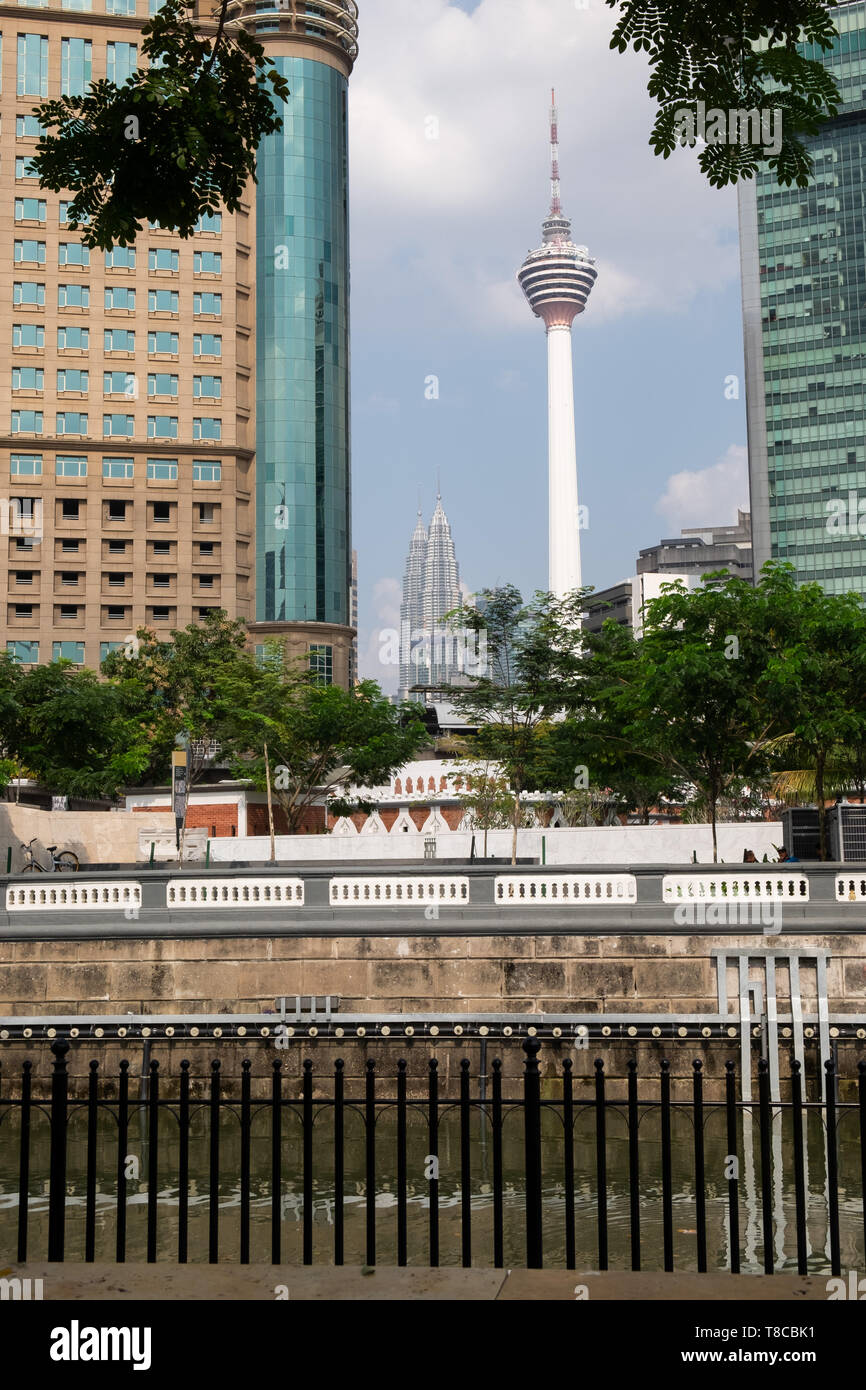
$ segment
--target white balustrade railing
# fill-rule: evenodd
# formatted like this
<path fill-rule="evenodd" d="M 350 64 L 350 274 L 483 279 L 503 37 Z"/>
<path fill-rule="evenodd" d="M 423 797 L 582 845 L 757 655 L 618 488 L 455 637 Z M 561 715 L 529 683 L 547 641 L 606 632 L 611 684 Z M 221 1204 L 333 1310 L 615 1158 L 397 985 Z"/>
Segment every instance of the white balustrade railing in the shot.
<path fill-rule="evenodd" d="M 637 880 L 632 874 L 553 874 L 547 875 L 525 874 L 499 875 L 495 881 L 495 902 L 503 905 L 550 904 L 563 905 L 625 905 L 637 903 Z"/>
<path fill-rule="evenodd" d="M 663 877 L 662 898 L 664 903 L 757 902 L 809 902 L 809 882 L 804 874 L 792 871 L 780 871 L 770 868 L 756 873 L 718 872 L 667 875 Z"/>
<path fill-rule="evenodd" d="M 134 881 L 111 881 L 107 882 L 60 879 L 52 877 L 23 885 L 17 884 L 6 888 L 6 910 L 10 912 L 37 911 L 104 910 L 124 911 L 130 909 L 139 910 L 141 903 L 141 884 Z"/>
<path fill-rule="evenodd" d="M 240 878 L 187 878 L 170 880 L 166 887 L 166 905 L 170 908 L 207 908 L 304 906 L 304 883 L 298 878 L 249 877 Z"/>
<path fill-rule="evenodd" d="M 463 905 L 469 903 L 469 880 L 465 877 L 448 877 L 416 875 L 361 878 L 339 877 L 330 880 L 330 903 L 335 906 L 347 906 L 364 904 L 385 905 Z"/>

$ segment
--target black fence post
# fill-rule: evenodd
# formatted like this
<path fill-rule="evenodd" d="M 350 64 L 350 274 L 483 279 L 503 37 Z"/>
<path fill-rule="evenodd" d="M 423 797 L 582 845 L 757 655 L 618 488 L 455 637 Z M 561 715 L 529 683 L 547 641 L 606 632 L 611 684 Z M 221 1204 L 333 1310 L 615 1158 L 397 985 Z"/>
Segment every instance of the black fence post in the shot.
<path fill-rule="evenodd" d="M 608 1229 L 607 1206 L 606 1145 L 606 1108 L 604 1063 L 602 1059 L 595 1059 L 595 1099 L 596 1155 L 597 1216 L 598 1242 L 598 1266 L 601 1271 L 608 1269 Z"/>
<path fill-rule="evenodd" d="M 250 1075 L 251 1063 L 248 1058 L 242 1061 L 241 1088 L 240 1137 L 241 1141 L 240 1168 L 240 1264 L 250 1264 L 250 1173 L 251 1151 L 251 1079 Z"/>
<path fill-rule="evenodd" d="M 336 1058 L 335 1063 L 334 1090 L 334 1193 L 335 1206 L 334 1229 L 334 1264 L 340 1267 L 344 1262 L 344 1176 L 345 1172 L 344 1127 L 344 1061 Z"/>
<path fill-rule="evenodd" d="M 271 1263 L 279 1266 L 281 1259 L 281 1145 L 282 1089 L 281 1061 L 277 1059 L 272 1064 L 271 1116 Z"/>
<path fill-rule="evenodd" d="M 211 1064 L 209 1143 L 209 1219 L 208 1263 L 217 1263 L 219 1259 L 219 1179 L 220 1157 L 220 1061 L 214 1060 Z"/>
<path fill-rule="evenodd" d="M 147 1263 L 155 1262 L 157 1257 L 157 1233 L 159 1170 L 159 1093 L 160 1089 L 159 1062 L 155 1060 L 150 1062 L 150 1082 L 148 1094 L 148 1113 L 147 1180 L 148 1184 L 147 1201 Z"/>
<path fill-rule="evenodd" d="M 303 1064 L 302 1095 L 302 1140 L 303 1250 L 302 1261 L 304 1265 L 311 1265 L 313 1261 L 313 1095 L 312 1060 L 306 1059 Z"/>
<path fill-rule="evenodd" d="M 66 1057 L 69 1051 L 69 1043 L 58 1041 L 51 1044 L 51 1051 L 55 1058 L 53 1066 L 51 1092 L 49 1201 L 48 1261 L 61 1262 L 64 1256 L 67 1147 L 68 1081 Z"/>
<path fill-rule="evenodd" d="M 27 1060 L 23 1063 L 19 1163 L 18 1251 L 17 1258 L 19 1263 L 24 1263 L 27 1258 L 30 1147 L 31 1117 L 32 1061 Z"/>
<path fill-rule="evenodd" d="M 402 1267 L 407 1265 L 407 1061 L 401 1058 L 398 1062 L 397 1091 L 397 1264 Z"/>
<path fill-rule="evenodd" d="M 706 1186 L 705 1171 L 703 1089 L 702 1060 L 695 1059 L 693 1063 L 693 1113 L 697 1254 L 698 1272 L 707 1272 Z"/>
<path fill-rule="evenodd" d="M 125 1262 L 127 1211 L 127 1182 L 126 1169 L 128 1142 L 129 1116 L 128 1102 L 129 1084 L 129 1060 L 123 1059 L 120 1063 L 120 1070 L 118 1092 L 118 1126 L 116 1220 L 116 1262 L 121 1263 Z"/>
<path fill-rule="evenodd" d="M 537 1039 L 531 1038 L 522 1043 L 526 1058 L 524 1073 L 524 1140 L 525 1162 L 526 1238 L 527 1268 L 542 1268 L 543 1262 L 542 1205 L 541 1112 L 540 1072 L 538 1060 L 541 1044 Z"/>
<path fill-rule="evenodd" d="M 672 1272 L 674 1267 L 673 1234 L 672 1159 L 672 1127 L 670 1061 L 664 1058 L 661 1062 L 661 1139 L 664 1267 L 665 1272 Z"/>
<path fill-rule="evenodd" d="M 179 1117 L 178 1240 L 178 1263 L 186 1263 L 188 1256 L 189 1175 L 190 1103 L 190 1061 L 184 1058 L 181 1063 Z"/>
<path fill-rule="evenodd" d="M 635 1059 L 630 1059 L 627 1064 L 627 1072 L 629 1164 L 630 1233 L 631 1255 L 631 1267 L 633 1271 L 639 1271 L 641 1267 L 640 1212 L 639 1162 L 639 1113 L 637 1079 L 637 1063 Z"/>
<path fill-rule="evenodd" d="M 366 1065 L 365 1104 L 365 1186 L 366 1226 L 366 1264 L 371 1267 L 375 1266 L 376 1260 L 376 1108 L 375 1085 L 375 1061 L 369 1058 Z"/>
<path fill-rule="evenodd" d="M 98 1074 L 99 1062 L 93 1059 L 89 1065 L 87 1119 L 86 1187 L 85 1204 L 85 1262 L 95 1262 L 95 1214 L 98 1111 Z"/>
<path fill-rule="evenodd" d="M 428 1149 L 427 1162 L 429 1166 L 428 1186 L 429 1192 L 429 1262 L 432 1267 L 438 1267 L 439 1263 L 438 1146 L 439 1110 L 438 1085 L 438 1060 L 430 1057 L 428 1065 Z"/>
<path fill-rule="evenodd" d="M 828 1060 L 825 1064 L 826 1077 L 825 1096 L 825 1125 L 827 1164 L 828 1208 L 831 1262 L 831 1271 L 834 1276 L 841 1275 L 841 1258 L 839 1214 L 837 1128 L 836 1113 L 836 1078 L 833 1060 Z"/>
<path fill-rule="evenodd" d="M 470 1089 L 470 1060 L 464 1057 L 461 1061 L 460 1086 L 460 1139 L 461 1161 L 461 1257 L 463 1267 L 470 1268 L 472 1263 L 471 1254 L 472 1245 L 471 1232 L 471 1193 L 470 1138 L 471 1116 Z"/>
<path fill-rule="evenodd" d="M 726 1073 L 726 1097 L 727 1143 L 728 1151 L 726 1162 L 731 1170 L 728 1179 L 728 1196 L 731 1273 L 740 1273 L 739 1228 L 739 1162 L 735 1065 L 731 1060 L 725 1063 Z"/>
<path fill-rule="evenodd" d="M 866 1249 L 866 1061 L 861 1060 L 858 1064 L 858 1090 L 859 1112 L 860 1152 L 861 1184 L 861 1202 L 863 1215 L 864 1237 L 864 1249 Z"/>
<path fill-rule="evenodd" d="M 769 1063 L 763 1056 L 758 1063 L 759 1113 L 760 1135 L 763 1251 L 764 1272 L 771 1275 L 774 1271 L 772 1192 L 771 1117 L 769 1075 Z"/>
<path fill-rule="evenodd" d="M 504 1214 L 503 1191 L 503 1114 L 502 1091 L 502 1061 L 496 1058 L 492 1063 L 492 1126 L 493 1158 L 493 1207 L 494 1229 L 494 1267 L 499 1268 L 504 1267 Z"/>
<path fill-rule="evenodd" d="M 803 1106 L 801 1064 L 799 1060 L 793 1058 L 791 1066 L 792 1127 L 795 1193 L 795 1215 L 797 1246 L 798 1273 L 805 1276 L 808 1272 L 804 1140 L 804 1117 Z M 864 1075 L 861 1071 L 861 1086 Z"/>
<path fill-rule="evenodd" d="M 574 1118 L 572 1060 L 567 1058 L 563 1060 L 563 1130 L 564 1154 L 565 1220 L 566 1263 L 567 1269 L 574 1269 L 576 1265 L 575 1219 L 574 1164 Z"/>

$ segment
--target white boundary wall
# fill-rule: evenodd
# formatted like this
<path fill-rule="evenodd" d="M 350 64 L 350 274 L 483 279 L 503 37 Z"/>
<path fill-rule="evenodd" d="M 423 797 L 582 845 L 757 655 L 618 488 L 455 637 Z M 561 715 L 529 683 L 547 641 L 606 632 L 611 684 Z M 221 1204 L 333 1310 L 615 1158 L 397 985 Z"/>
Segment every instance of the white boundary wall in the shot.
<path fill-rule="evenodd" d="M 694 851 L 700 864 L 712 864 L 712 838 L 710 825 L 661 825 L 519 831 L 518 857 L 541 859 L 543 838 L 547 865 L 591 864 L 595 865 L 692 864 Z M 369 834 L 277 836 L 275 844 L 277 862 L 423 860 L 426 836 L 419 833 Z M 771 862 L 777 859 L 776 847 L 782 845 L 782 828 L 779 822 L 752 822 L 717 826 L 720 863 L 742 864 L 744 850 L 752 849 L 760 862 L 765 852 Z M 269 836 L 212 839 L 210 843 L 210 863 L 234 861 L 268 861 L 270 853 Z M 451 831 L 436 837 L 437 859 L 469 859 L 472 836 L 467 832 Z M 487 855 L 510 859 L 512 836 L 509 830 L 488 831 Z M 484 832 L 475 832 L 476 856 L 483 854 Z"/>

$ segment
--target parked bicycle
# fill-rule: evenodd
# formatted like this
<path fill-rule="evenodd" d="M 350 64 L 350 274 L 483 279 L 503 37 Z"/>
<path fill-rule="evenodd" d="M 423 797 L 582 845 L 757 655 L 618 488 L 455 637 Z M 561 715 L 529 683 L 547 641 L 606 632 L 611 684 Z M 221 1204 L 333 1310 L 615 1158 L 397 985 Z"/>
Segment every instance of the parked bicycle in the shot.
<path fill-rule="evenodd" d="M 30 857 L 20 872 L 27 873 L 34 873 L 38 872 L 49 873 L 77 872 L 79 868 L 79 858 L 73 851 L 65 850 L 55 853 L 57 846 L 46 846 L 47 851 L 51 856 L 51 869 L 47 868 L 37 859 L 32 847 L 39 837 L 35 837 L 27 844 L 21 844 L 21 849 Z"/>

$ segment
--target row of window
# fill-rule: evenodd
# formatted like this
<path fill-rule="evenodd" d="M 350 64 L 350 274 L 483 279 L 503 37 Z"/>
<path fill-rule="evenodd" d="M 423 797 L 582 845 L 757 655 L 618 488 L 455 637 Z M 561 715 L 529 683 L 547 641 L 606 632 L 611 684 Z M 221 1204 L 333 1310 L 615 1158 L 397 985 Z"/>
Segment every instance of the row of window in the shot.
<path fill-rule="evenodd" d="M 37 197 L 23 197 L 15 198 L 15 220 L 47 222 L 47 200 Z M 136 264 L 135 248 L 116 247 L 110 252 L 104 252 L 107 268 L 134 268 Z M 18 137 L 40 138 L 43 133 L 41 125 L 34 114 L 16 116 L 16 133 Z M 202 213 L 195 225 L 195 233 L 222 235 L 222 213 Z M 15 179 L 36 179 L 38 175 L 26 156 L 15 156 Z M 178 249 L 165 248 L 168 255 L 155 264 L 149 259 L 149 269 L 160 269 L 177 270 Z M 69 212 L 73 199 L 60 199 L 58 206 L 59 225 L 66 225 L 69 221 Z M 221 254 L 212 252 L 193 253 L 214 258 L 218 269 L 209 273 L 221 273 Z M 148 221 L 148 229 L 152 231 L 165 230 L 158 222 Z M 213 262 L 203 259 L 199 273 L 207 273 L 204 268 Z M 90 219 L 85 215 L 80 224 L 85 225 Z"/>
<path fill-rule="evenodd" d="M 46 242 L 34 239 L 14 239 L 14 263 L 46 264 Z M 58 266 L 90 267 L 90 249 L 78 241 L 58 243 Z M 151 248 L 148 253 L 148 269 L 153 272 L 164 271 L 179 273 L 179 257 L 177 251 L 166 248 Z M 222 256 L 220 252 L 193 251 L 193 274 L 221 275 Z M 135 248 L 118 247 L 104 254 L 106 269 L 135 269 L 136 261 Z M 32 199 L 15 199 L 16 212 L 35 204 L 45 210 L 43 201 Z M 33 217 L 28 211 L 17 220 Z"/>
<path fill-rule="evenodd" d="M 39 454 L 11 454 L 10 459 L 10 476 L 43 476 L 43 456 Z M 70 477 L 86 477 L 88 473 L 88 460 L 86 456 L 70 455 L 57 455 L 55 459 L 55 476 Z M 135 475 L 133 457 L 102 457 L 102 477 L 112 479 L 133 479 Z M 178 477 L 178 459 L 146 459 L 146 479 L 175 481 Z M 221 482 L 221 462 L 216 460 L 192 460 L 192 481 Z"/>
<path fill-rule="evenodd" d="M 102 541 L 106 558 L 119 557 L 127 558 L 132 540 L 109 538 Z M 174 553 L 177 547 L 177 542 L 169 540 L 149 540 L 150 556 L 154 560 L 164 556 L 169 559 L 176 558 Z M 87 541 L 77 538 L 63 538 L 56 541 L 63 555 L 75 555 L 83 560 Z M 195 541 L 193 545 L 193 559 L 202 562 L 215 559 L 217 555 L 217 543 L 210 541 Z M 19 551 L 33 551 L 38 543 L 34 538 L 23 539 L 19 537 L 15 541 L 15 548 Z"/>
<path fill-rule="evenodd" d="M 14 661 L 30 664 L 39 664 L 40 641 L 20 640 L 8 640 L 5 648 Z M 83 667 L 85 656 L 85 643 L 81 641 L 54 641 L 52 645 L 52 661 L 66 660 Z M 104 661 L 111 652 L 125 646 L 123 641 L 106 641 L 100 643 L 100 662 Z M 198 611 L 201 617 L 208 611 L 204 609 Z M 154 621 L 168 621 L 166 617 Z M 168 615 L 169 609 L 163 610 Z"/>
<path fill-rule="evenodd" d="M 16 538 L 16 545 L 19 550 L 32 548 L 38 541 L 38 536 L 16 534 L 22 531 L 26 532 L 41 524 L 42 512 L 42 498 L 12 497 L 9 501 L 9 530 Z M 104 513 L 106 521 L 123 521 L 132 520 L 133 502 L 122 499 L 111 498 L 104 501 Z M 176 515 L 177 503 L 166 501 L 149 501 L 147 505 L 149 520 L 155 523 L 170 523 Z M 63 498 L 58 500 L 58 520 L 65 523 L 83 520 L 81 500 L 76 498 Z M 194 520 L 201 525 L 212 525 L 219 519 L 220 503 L 199 502 L 194 504 Z"/>
<path fill-rule="evenodd" d="M 87 412 L 61 411 L 55 413 L 55 435 L 87 436 L 89 432 L 89 416 Z M 11 410 L 10 430 L 12 434 L 42 435 L 44 431 L 44 412 L 31 410 Z M 134 416 L 121 413 L 103 414 L 103 438 L 117 436 L 132 437 L 135 432 Z M 147 417 L 147 437 L 151 439 L 178 439 L 178 417 L 156 415 Z M 221 440 L 221 419 L 214 417 L 194 417 L 193 422 L 192 440 L 208 440 L 217 442 Z"/>
<path fill-rule="evenodd" d="M 58 293 L 57 304 L 59 308 L 79 308 L 86 309 L 90 307 L 90 287 L 77 283 L 64 283 L 57 286 Z M 132 313 L 136 307 L 136 289 L 124 286 L 109 286 L 104 289 L 104 309 L 109 310 L 122 310 Z M 13 282 L 13 305 L 45 306 L 45 282 Z M 148 312 L 177 314 L 179 310 L 179 292 L 167 290 L 148 290 Z M 222 297 L 221 293 L 197 292 L 193 296 L 193 313 L 197 316 L 221 317 L 222 312 Z"/>
<path fill-rule="evenodd" d="M 120 394 L 132 399 L 138 398 L 138 379 L 135 374 L 122 371 L 105 371 L 103 375 L 103 393 L 109 395 Z M 31 366 L 12 366 L 12 389 L 18 391 L 44 391 L 44 368 Z M 65 368 L 56 371 L 56 389 L 58 393 L 71 392 L 88 393 L 90 374 L 88 370 Z M 149 373 L 148 378 L 148 396 L 178 396 L 178 375 L 171 373 Z M 194 375 L 193 379 L 193 398 L 221 399 L 222 377 L 210 375 Z"/>
<path fill-rule="evenodd" d="M 40 323 L 19 323 L 12 326 L 12 348 L 30 348 L 43 349 L 45 345 L 45 326 Z M 75 326 L 60 326 L 57 330 L 57 350 L 88 352 L 90 344 L 90 328 Z M 136 330 L 120 329 L 104 329 L 103 334 L 103 345 L 105 353 L 114 352 L 134 353 L 136 349 Z M 179 334 L 168 331 L 149 331 L 147 335 L 147 349 L 149 354 L 179 355 Z M 218 358 L 222 356 L 222 335 L 201 333 L 193 335 L 193 355 Z M 44 305 L 44 294 L 39 303 Z"/>

